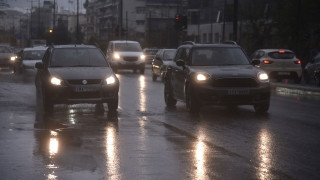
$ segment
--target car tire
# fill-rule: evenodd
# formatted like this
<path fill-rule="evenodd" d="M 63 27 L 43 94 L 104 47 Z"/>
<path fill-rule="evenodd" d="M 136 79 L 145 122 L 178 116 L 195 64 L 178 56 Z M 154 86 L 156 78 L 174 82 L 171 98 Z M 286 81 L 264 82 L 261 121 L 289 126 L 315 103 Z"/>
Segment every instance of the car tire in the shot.
<path fill-rule="evenodd" d="M 303 76 L 305 83 L 309 83 L 311 78 L 310 77 L 307 70 L 304 70 L 303 72 Z"/>
<path fill-rule="evenodd" d="M 171 85 L 170 85 L 169 81 L 165 81 L 164 90 L 164 99 L 167 106 L 170 107 L 175 106 L 177 102 L 177 100 L 173 98 Z"/>
<path fill-rule="evenodd" d="M 153 72 L 152 75 L 152 80 L 155 81 L 157 80 L 157 74 L 156 76 Z"/>
<path fill-rule="evenodd" d="M 45 112 L 49 112 L 53 111 L 54 105 L 48 96 L 45 92 L 46 91 L 42 90 L 42 100 L 43 108 Z"/>
<path fill-rule="evenodd" d="M 145 68 L 143 67 L 144 68 L 140 68 L 140 74 L 144 74 Z"/>
<path fill-rule="evenodd" d="M 108 108 L 109 112 L 112 112 L 117 111 L 118 107 L 118 94 L 117 97 L 114 99 L 110 100 L 107 104 L 108 104 Z"/>
<path fill-rule="evenodd" d="M 269 103 L 260 103 L 262 104 L 258 104 L 254 105 L 255 112 L 261 114 L 262 113 L 266 113 L 269 109 Z"/>
<path fill-rule="evenodd" d="M 201 108 L 199 101 L 196 99 L 195 94 L 194 94 L 190 85 L 187 85 L 186 92 L 186 107 L 188 112 L 193 113 L 198 113 L 200 110 L 200 106 Z"/>

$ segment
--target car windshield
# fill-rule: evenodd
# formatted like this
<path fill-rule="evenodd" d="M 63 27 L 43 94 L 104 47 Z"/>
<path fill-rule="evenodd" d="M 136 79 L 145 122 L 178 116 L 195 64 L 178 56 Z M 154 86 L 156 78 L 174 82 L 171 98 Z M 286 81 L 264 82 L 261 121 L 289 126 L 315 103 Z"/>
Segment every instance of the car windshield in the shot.
<path fill-rule="evenodd" d="M 138 52 L 142 51 L 142 50 L 141 46 L 137 43 L 115 43 L 115 51 L 125 51 L 134 52 Z"/>
<path fill-rule="evenodd" d="M 58 49 L 54 50 L 50 65 L 50 67 L 107 67 L 108 65 L 103 54 L 102 54 L 100 50 L 96 49 L 76 48 L 68 48 L 64 49 Z"/>
<path fill-rule="evenodd" d="M 248 65 L 249 63 L 248 59 L 240 48 L 228 48 L 222 47 L 224 48 L 211 47 L 213 48 L 210 47 L 206 48 L 198 48 L 194 49 L 191 56 L 192 56 L 192 65 L 197 66 L 210 66 L 229 65 Z"/>
<path fill-rule="evenodd" d="M 0 53 L 11 53 L 12 52 L 9 47 L 1 46 L 0 47 Z"/>
<path fill-rule="evenodd" d="M 176 50 L 165 50 L 163 54 L 163 60 L 168 61 L 169 61 L 173 60 Z"/>
<path fill-rule="evenodd" d="M 24 51 L 24 56 L 23 60 L 41 60 L 45 52 L 45 50 L 37 50 L 35 51 Z"/>

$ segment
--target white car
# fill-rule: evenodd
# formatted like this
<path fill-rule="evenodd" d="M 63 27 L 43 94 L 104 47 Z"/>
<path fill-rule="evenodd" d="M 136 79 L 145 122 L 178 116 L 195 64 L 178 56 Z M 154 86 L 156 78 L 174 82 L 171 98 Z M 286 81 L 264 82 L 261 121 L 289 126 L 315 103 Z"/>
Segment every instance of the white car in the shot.
<path fill-rule="evenodd" d="M 108 45 L 107 54 L 106 52 L 107 58 L 107 59 L 111 65 L 114 72 L 116 73 L 118 69 L 131 69 L 135 72 L 138 69 L 140 72 L 140 74 L 144 74 L 145 68 L 145 60 L 146 58 L 139 43 L 140 42 L 135 41 L 117 40 L 115 41 L 110 41 Z"/>
<path fill-rule="evenodd" d="M 43 46 L 36 46 L 38 47 L 26 48 L 24 49 L 21 57 L 20 62 L 17 69 L 19 72 L 23 72 L 23 71 L 28 69 L 35 70 L 35 65 L 37 62 L 41 62 L 46 50 L 47 50 L 47 47 Z"/>
<path fill-rule="evenodd" d="M 296 82 L 294 83 L 299 83 L 301 79 L 302 75 L 301 61 L 298 59 L 293 51 L 285 49 L 259 49 L 252 54 L 251 58 L 252 62 L 254 60 L 259 60 L 260 62 L 259 67 L 263 70 L 268 73 L 270 79 L 275 79 L 278 81 L 282 81 L 282 79 L 292 79 Z"/>

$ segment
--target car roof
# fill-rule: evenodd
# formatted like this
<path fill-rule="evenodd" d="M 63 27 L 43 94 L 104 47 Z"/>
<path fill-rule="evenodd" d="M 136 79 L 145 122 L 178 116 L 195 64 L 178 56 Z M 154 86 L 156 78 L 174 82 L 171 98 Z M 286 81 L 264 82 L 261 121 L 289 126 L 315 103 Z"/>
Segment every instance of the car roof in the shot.
<path fill-rule="evenodd" d="M 59 49 L 70 48 L 97 48 L 96 46 L 92 45 L 77 44 L 70 44 L 66 45 L 55 45 L 51 46 L 55 49 Z"/>
<path fill-rule="evenodd" d="M 44 46 L 34 46 L 36 47 L 24 48 L 24 51 L 30 51 L 41 50 L 45 50 L 48 48 Z"/>
<path fill-rule="evenodd" d="M 124 40 L 115 40 L 110 42 L 117 43 L 140 43 L 136 41 Z"/>
<path fill-rule="evenodd" d="M 293 51 L 286 49 L 260 49 L 256 51 L 263 51 L 269 53 L 269 52 L 280 51 L 286 51 L 294 53 L 293 52 Z"/>
<path fill-rule="evenodd" d="M 215 47 L 220 47 L 218 48 L 223 47 L 221 48 L 226 47 L 224 48 L 231 47 L 235 47 L 239 48 L 240 46 L 233 44 L 226 44 L 220 43 L 222 44 L 184 44 L 178 47 L 190 47 L 190 46 L 194 48 L 200 48 Z"/>

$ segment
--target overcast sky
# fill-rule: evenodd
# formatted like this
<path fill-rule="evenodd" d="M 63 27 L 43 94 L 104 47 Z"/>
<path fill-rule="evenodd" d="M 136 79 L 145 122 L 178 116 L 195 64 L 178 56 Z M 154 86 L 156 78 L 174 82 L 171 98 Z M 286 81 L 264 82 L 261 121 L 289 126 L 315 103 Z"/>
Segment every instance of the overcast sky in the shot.
<path fill-rule="evenodd" d="M 23 9 L 24 11 L 28 8 L 29 10 L 31 6 L 31 1 L 33 1 L 33 6 L 38 6 L 38 4 L 39 0 L 7 0 L 7 1 L 11 8 L 16 8 Z M 66 10 L 76 11 L 77 0 L 56 0 L 56 2 L 59 8 L 59 11 L 62 7 L 63 8 Z M 85 0 L 79 0 L 79 8 L 80 12 L 84 10 L 83 6 L 83 2 L 84 4 Z M 53 0 L 40 0 L 40 6 L 44 5 L 43 4 L 43 1 L 52 1 L 53 3 Z"/>

